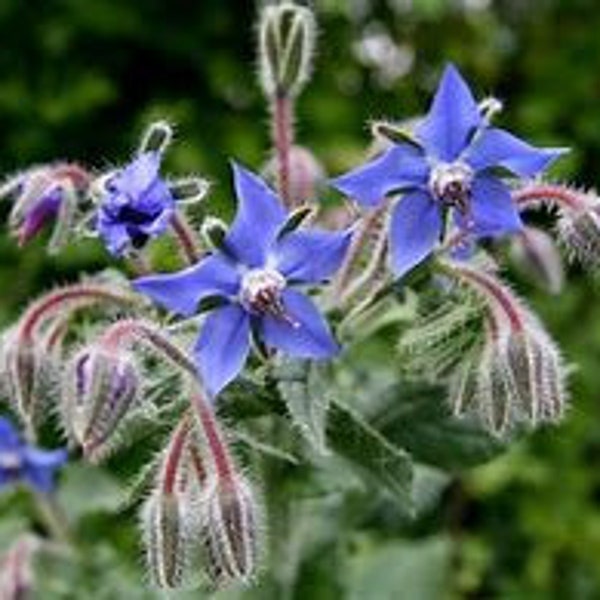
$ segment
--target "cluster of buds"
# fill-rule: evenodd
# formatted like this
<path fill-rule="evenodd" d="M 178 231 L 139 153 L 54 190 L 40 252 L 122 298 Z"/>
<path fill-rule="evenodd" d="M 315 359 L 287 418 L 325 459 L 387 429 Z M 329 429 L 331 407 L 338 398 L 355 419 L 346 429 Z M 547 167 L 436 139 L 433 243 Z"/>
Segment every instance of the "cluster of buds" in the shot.
<path fill-rule="evenodd" d="M 9 196 L 14 199 L 9 219 L 10 229 L 20 245 L 24 245 L 37 235 L 50 222 L 54 222 L 54 230 L 47 247 L 51 253 L 59 250 L 65 243 L 73 228 L 77 211 L 82 199 L 86 195 L 93 178 L 87 170 L 75 163 L 57 163 L 35 167 L 10 177 L 0 189 L 0 197 Z"/>
<path fill-rule="evenodd" d="M 100 304 L 114 304 L 118 306 L 130 306 L 137 301 L 128 293 L 120 291 L 113 286 L 91 283 L 82 283 L 63 287 L 42 296 L 25 312 L 15 327 L 6 333 L 3 340 L 0 366 L 5 386 L 9 392 L 9 396 L 17 412 L 26 423 L 33 424 L 38 421 L 43 411 L 45 401 L 57 379 L 58 366 L 56 360 L 64 337 L 65 325 L 73 314 L 79 309 Z"/>
<path fill-rule="evenodd" d="M 483 302 L 485 321 L 485 339 L 475 342 L 452 376 L 450 400 L 455 415 L 461 415 L 467 412 L 475 412 L 487 428 L 494 434 L 503 435 L 520 423 L 535 426 L 542 422 L 556 422 L 563 416 L 567 402 L 565 385 L 566 373 L 558 348 L 532 312 L 493 274 L 459 263 L 444 263 L 444 271 L 474 292 Z"/>
<path fill-rule="evenodd" d="M 195 389 L 192 402 L 196 412 L 195 416 L 185 415 L 175 430 L 163 454 L 155 487 L 146 503 L 142 516 L 142 520 L 148 568 L 152 583 L 159 588 L 175 589 L 199 583 L 193 579 L 199 571 L 204 574 L 212 588 L 219 589 L 235 584 L 248 584 L 256 574 L 260 544 L 260 513 L 253 489 L 247 479 L 239 472 L 212 408 L 206 402 L 202 393 Z"/>

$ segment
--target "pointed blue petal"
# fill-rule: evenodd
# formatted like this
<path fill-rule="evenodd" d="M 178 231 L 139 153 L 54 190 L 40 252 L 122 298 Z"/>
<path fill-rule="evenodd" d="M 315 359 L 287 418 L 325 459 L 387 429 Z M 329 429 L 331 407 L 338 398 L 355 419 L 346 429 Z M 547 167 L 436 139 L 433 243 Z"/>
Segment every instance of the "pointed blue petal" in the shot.
<path fill-rule="evenodd" d="M 378 204 L 390 193 L 404 189 L 418 187 L 426 183 L 429 172 L 429 167 L 425 160 L 423 152 L 418 148 L 408 144 L 399 144 L 393 146 L 382 154 L 365 165 L 357 168 L 342 176 L 332 180 L 331 185 L 347 196 L 366 206 L 374 206 Z"/>
<path fill-rule="evenodd" d="M 352 230 L 337 232 L 313 229 L 293 232 L 285 236 L 280 240 L 275 249 L 276 268 L 289 280 L 305 283 L 315 283 L 326 280 L 340 267 L 349 245 L 352 235 Z"/>
<path fill-rule="evenodd" d="M 122 192 L 136 197 L 145 190 L 155 181 L 158 176 L 161 160 L 161 154 L 155 151 L 151 151 L 140 154 L 130 163 L 116 174 L 113 180 L 113 184 Z"/>
<path fill-rule="evenodd" d="M 291 322 L 269 316 L 263 317 L 260 323 L 264 341 L 267 345 L 281 350 L 290 355 L 297 357 L 323 359 L 331 357 L 339 353 L 339 347 L 332 335 L 326 322 L 310 299 L 303 294 L 294 290 L 288 289 L 282 293 L 283 303 Z"/>
<path fill-rule="evenodd" d="M 176 273 L 141 277 L 132 282 L 132 286 L 139 292 L 146 295 L 169 310 L 182 315 L 189 316 L 197 312 L 198 304 L 202 299 L 212 296 L 218 296 L 231 297 L 237 294 L 239 288 L 240 276 L 235 267 L 230 261 L 219 254 L 215 254 L 204 259 L 198 264 Z"/>
<path fill-rule="evenodd" d="M 526 177 L 533 176 L 543 171 L 554 161 L 568 150 L 559 148 L 536 148 L 506 131 L 498 128 L 489 128 L 482 132 L 481 136 L 476 139 L 465 155 L 465 160 L 477 171 L 491 167 L 503 167 L 509 170 L 517 176 Z"/>
<path fill-rule="evenodd" d="M 0 417 L 0 450 L 9 451 L 15 450 L 21 446 L 21 440 L 17 431 L 11 422 L 7 419 L 3 417 Z"/>
<path fill-rule="evenodd" d="M 48 493 L 53 490 L 55 481 L 55 472 L 67 459 L 67 453 L 65 450 L 45 451 L 29 447 L 24 450 L 24 459 L 25 463 L 22 470 L 23 477 L 29 484 L 37 490 L 44 493 Z"/>
<path fill-rule="evenodd" d="M 260 178 L 242 167 L 233 163 L 235 188 L 238 201 L 238 206 L 236 216 L 225 240 L 226 245 L 239 261 L 250 267 L 257 267 L 264 266 L 266 255 L 276 237 L 279 230 L 286 220 L 286 212 L 277 196 Z"/>
<path fill-rule="evenodd" d="M 440 160 L 448 162 L 455 160 L 466 147 L 470 137 L 477 127 L 481 126 L 482 120 L 478 106 L 468 86 L 456 68 L 452 65 L 447 65 L 437 90 L 429 112 L 422 123 L 417 128 L 416 135 L 426 148 L 428 152 Z"/>
<path fill-rule="evenodd" d="M 390 229 L 391 254 L 393 271 L 398 278 L 403 276 L 422 261 L 431 253 L 441 234 L 442 228 L 442 217 L 438 206 L 427 192 L 417 191 L 404 196 L 395 208 L 392 217 Z"/>
<path fill-rule="evenodd" d="M 237 303 L 226 307 L 217 309 L 208 315 L 194 349 L 198 371 L 207 390 L 212 398 L 216 397 L 226 385 L 232 381 L 241 371 L 249 353 L 250 333 L 250 319 L 248 313 Z"/>
<path fill-rule="evenodd" d="M 479 237 L 494 237 L 518 232 L 524 227 L 516 207 L 512 200 L 509 189 L 499 179 L 489 176 L 480 176 L 475 178 L 472 187 L 471 210 L 470 219 L 472 223 L 472 232 Z"/>

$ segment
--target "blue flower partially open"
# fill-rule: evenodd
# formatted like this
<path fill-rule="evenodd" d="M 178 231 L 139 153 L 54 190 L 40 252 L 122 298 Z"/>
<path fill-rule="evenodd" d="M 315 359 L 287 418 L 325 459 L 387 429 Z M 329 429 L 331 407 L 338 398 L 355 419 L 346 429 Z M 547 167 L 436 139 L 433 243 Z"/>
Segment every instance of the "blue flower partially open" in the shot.
<path fill-rule="evenodd" d="M 54 487 L 55 471 L 67 461 L 67 452 L 63 449 L 51 451 L 45 451 L 29 445 L 22 441 L 18 433 L 9 420 L 0 416 L 0 490 L 9 485 L 24 483 L 41 493 L 50 493 Z"/>
<path fill-rule="evenodd" d="M 196 265 L 175 274 L 142 277 L 134 282 L 134 288 L 176 313 L 188 316 L 196 313 L 202 300 L 217 297 L 223 302 L 208 315 L 195 347 L 198 369 L 209 392 L 215 396 L 241 371 L 249 352 L 251 331 L 255 331 L 266 345 L 298 357 L 324 359 L 334 355 L 340 350 L 326 323 L 313 303 L 306 295 L 294 289 L 297 285 L 321 283 L 332 275 L 340 266 L 351 238 L 351 231 L 332 232 L 315 229 L 304 229 L 288 232 L 283 229 L 288 217 L 280 201 L 260 178 L 234 164 L 234 176 L 238 207 L 235 219 L 224 241 L 223 250 L 217 251 L 202 260 Z"/>
<path fill-rule="evenodd" d="M 120 255 L 129 247 L 140 248 L 151 238 L 161 235 L 168 227 L 175 209 L 175 200 L 168 186 L 159 173 L 162 154 L 158 151 L 149 151 L 140 154 L 128 165 L 113 176 L 106 184 L 106 190 L 98 210 L 96 226 L 107 247 L 112 254 Z"/>
<path fill-rule="evenodd" d="M 520 177 L 530 177 L 540 173 L 566 150 L 535 148 L 504 130 L 490 126 L 488 119 L 482 114 L 469 88 L 455 67 L 448 65 L 445 71 L 428 114 L 416 129 L 414 143 L 396 143 L 376 159 L 334 180 L 332 185 L 364 206 L 376 206 L 388 195 L 402 193 L 403 197 L 394 208 L 390 228 L 390 241 L 393 270 L 399 278 L 424 260 L 432 251 L 442 235 L 445 212 L 454 211 L 456 224 L 464 231 L 476 237 L 497 237 L 520 230 L 522 223 L 517 209 L 511 199 L 510 191 L 496 171 L 500 168 Z"/>

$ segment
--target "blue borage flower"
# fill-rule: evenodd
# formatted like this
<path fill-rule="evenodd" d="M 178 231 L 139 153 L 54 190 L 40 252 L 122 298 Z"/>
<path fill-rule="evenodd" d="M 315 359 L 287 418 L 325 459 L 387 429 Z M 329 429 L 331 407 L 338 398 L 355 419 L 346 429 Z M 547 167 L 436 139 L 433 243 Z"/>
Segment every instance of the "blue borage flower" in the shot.
<path fill-rule="evenodd" d="M 338 352 L 339 348 L 322 316 L 309 298 L 294 288 L 297 284 L 311 284 L 323 282 L 339 268 L 351 238 L 351 231 L 331 232 L 315 229 L 304 229 L 288 232 L 284 229 L 288 216 L 277 196 L 261 179 L 234 163 L 233 168 L 238 207 L 235 219 L 225 238 L 222 248 L 193 266 L 175 274 L 142 277 L 134 282 L 134 288 L 176 313 L 189 316 L 197 312 L 201 301 L 217 297 L 225 302 L 208 314 L 195 348 L 198 369 L 210 394 L 216 395 L 241 371 L 249 352 L 251 331 L 256 332 L 265 344 L 294 356 L 319 359 L 329 358 Z"/>
<path fill-rule="evenodd" d="M 491 126 L 487 117 L 480 110 L 469 88 L 455 67 L 448 65 L 445 70 L 428 114 L 416 128 L 414 140 L 395 144 L 376 159 L 334 180 L 333 186 L 365 206 L 376 206 L 388 195 L 401 192 L 405 195 L 393 210 L 390 228 L 392 266 L 396 276 L 401 277 L 422 261 L 431 253 L 442 234 L 445 215 L 449 208 L 453 210 L 456 224 L 463 232 L 476 237 L 495 237 L 516 232 L 522 228 L 522 223 L 507 186 L 498 176 L 498 167 L 520 177 L 530 177 L 538 174 L 566 150 L 562 149 L 537 149 L 504 130 Z"/>
<path fill-rule="evenodd" d="M 18 433 L 9 420 L 0 416 L 0 490 L 6 486 L 21 483 L 26 483 L 38 492 L 47 493 L 53 491 L 55 471 L 67 461 L 67 452 L 63 449 L 51 451 L 45 451 L 29 445 L 22 441 Z"/>
<path fill-rule="evenodd" d="M 167 228 L 172 218 L 175 208 L 175 199 L 167 184 L 160 176 L 159 172 L 162 155 L 159 150 L 142 152 L 127 166 L 120 170 L 105 183 L 105 191 L 98 211 L 96 226 L 108 249 L 113 255 L 120 255 L 129 247 L 140 248 L 151 238 L 161 235 Z"/>

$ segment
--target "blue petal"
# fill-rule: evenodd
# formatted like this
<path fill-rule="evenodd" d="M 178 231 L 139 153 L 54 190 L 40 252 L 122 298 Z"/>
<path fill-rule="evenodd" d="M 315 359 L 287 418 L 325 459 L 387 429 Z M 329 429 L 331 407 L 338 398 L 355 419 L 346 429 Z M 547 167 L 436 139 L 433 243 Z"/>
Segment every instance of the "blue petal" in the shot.
<path fill-rule="evenodd" d="M 440 237 L 442 229 L 442 217 L 439 207 L 428 193 L 420 191 L 415 191 L 403 197 L 395 208 L 392 217 L 390 229 L 392 264 L 395 275 L 400 278 L 426 258 L 430 254 Z"/>
<path fill-rule="evenodd" d="M 352 235 L 352 230 L 333 232 L 315 229 L 293 232 L 283 237 L 275 249 L 276 268 L 289 280 L 305 283 L 316 283 L 327 279 L 340 267 L 349 245 Z"/>
<path fill-rule="evenodd" d="M 112 184 L 122 192 L 132 196 L 136 196 L 150 187 L 150 186 L 158 176 L 161 159 L 161 154 L 156 151 L 141 153 L 130 163 L 124 168 L 117 173 L 113 179 Z"/>
<path fill-rule="evenodd" d="M 239 261 L 250 267 L 257 267 L 264 266 L 266 255 L 276 237 L 279 230 L 286 220 L 286 212 L 274 192 L 258 177 L 249 171 L 234 163 L 233 165 L 235 186 L 238 203 L 237 214 L 225 240 L 226 245 L 235 255 Z"/>
<path fill-rule="evenodd" d="M 399 144 L 393 146 L 381 155 L 363 166 L 357 168 L 331 182 L 334 187 L 349 197 L 366 206 L 374 206 L 378 204 L 390 193 L 404 189 L 418 187 L 425 184 L 429 173 L 429 167 L 421 150 L 408 144 Z"/>
<path fill-rule="evenodd" d="M 466 161 L 477 171 L 491 167 L 504 167 L 516 175 L 524 177 L 534 176 L 544 170 L 554 161 L 568 150 L 559 148 L 536 148 L 500 128 L 490 128 L 483 131 L 480 137 L 476 139 L 465 155 Z"/>
<path fill-rule="evenodd" d="M 25 464 L 23 468 L 23 478 L 37 490 L 44 493 L 50 493 L 54 487 L 55 470 L 64 464 L 67 459 L 67 454 L 66 450 L 45 451 L 34 448 L 27 448 L 24 452 Z"/>
<path fill-rule="evenodd" d="M 220 296 L 231 297 L 237 294 L 239 288 L 240 276 L 235 267 L 228 259 L 217 254 L 204 259 L 196 265 L 176 273 L 141 277 L 132 282 L 134 289 L 146 295 L 159 304 L 176 313 L 188 316 L 197 312 L 198 304 L 202 299 L 212 296 Z"/>
<path fill-rule="evenodd" d="M 509 189 L 498 179 L 490 176 L 480 176 L 475 178 L 472 185 L 471 212 L 472 229 L 474 234 L 481 237 L 495 237 L 518 232 L 524 227 L 518 211 L 512 200 Z"/>
<path fill-rule="evenodd" d="M 3 417 L 0 417 L 0 451 L 13 451 L 21 446 L 21 442 L 19 434 L 11 422 L 7 419 Z"/>
<path fill-rule="evenodd" d="M 116 222 L 102 211 L 97 214 L 96 224 L 96 228 L 104 243 L 111 254 L 118 256 L 124 252 L 130 241 L 130 237 L 128 233 L 126 225 Z"/>
<path fill-rule="evenodd" d="M 481 124 L 482 120 L 478 106 L 468 86 L 456 68 L 452 65 L 448 65 L 445 70 L 428 114 L 424 120 L 417 128 L 416 135 L 430 154 L 443 161 L 450 162 L 457 158 L 467 145 L 470 137 Z"/>
<path fill-rule="evenodd" d="M 303 294 L 294 290 L 288 289 L 282 293 L 282 300 L 291 322 L 269 316 L 263 317 L 260 322 L 262 335 L 265 343 L 269 346 L 274 347 L 296 357 L 323 359 L 331 357 L 339 353 L 339 346 L 333 337 L 327 324 L 314 304 Z"/>
<path fill-rule="evenodd" d="M 247 312 L 237 303 L 229 306 L 214 310 L 206 319 L 194 350 L 198 369 L 204 384 L 208 392 L 213 398 L 217 396 L 223 388 L 237 376 L 243 367 L 249 352 L 250 332 L 250 318 Z"/>

